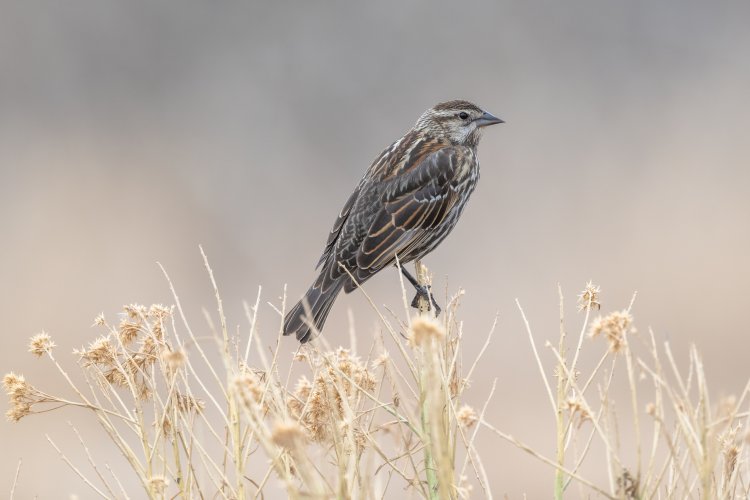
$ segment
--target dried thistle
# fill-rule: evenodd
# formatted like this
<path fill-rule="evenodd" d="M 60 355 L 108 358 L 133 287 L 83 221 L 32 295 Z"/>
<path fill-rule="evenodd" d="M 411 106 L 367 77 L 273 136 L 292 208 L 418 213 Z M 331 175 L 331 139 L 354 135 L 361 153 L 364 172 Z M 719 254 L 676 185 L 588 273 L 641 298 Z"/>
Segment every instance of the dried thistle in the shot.
<path fill-rule="evenodd" d="M 610 345 L 610 351 L 614 353 L 618 353 L 624 348 L 626 341 L 626 334 L 636 332 L 632 327 L 633 318 L 627 310 L 614 312 L 605 317 L 598 317 L 593 322 L 589 334 L 591 338 L 602 336 L 608 340 Z"/>
<path fill-rule="evenodd" d="M 132 319 L 140 319 L 147 315 L 148 310 L 145 306 L 136 304 L 124 305 L 123 308 L 128 317 Z"/>
<path fill-rule="evenodd" d="M 372 363 L 372 368 L 375 369 L 386 365 L 386 364 L 390 358 L 390 357 L 387 351 L 383 351 Z"/>
<path fill-rule="evenodd" d="M 294 392 L 286 402 L 292 416 L 298 419 L 313 441 L 324 443 L 332 442 L 333 437 L 336 433 L 333 426 L 337 426 L 345 419 L 345 405 L 351 408 L 357 408 L 362 399 L 361 390 L 372 392 L 376 387 L 376 380 L 369 372 L 366 366 L 357 356 L 353 356 L 348 349 L 340 348 L 335 352 L 327 352 L 322 355 L 323 365 L 317 372 L 312 383 L 304 377 L 300 378 Z M 352 431 L 355 436 L 361 431 L 355 427 Z M 364 438 L 358 442 L 364 444 Z"/>
<path fill-rule="evenodd" d="M 433 340 L 440 341 L 446 337 L 445 329 L 434 318 L 430 318 L 426 316 L 416 316 L 412 321 L 408 334 L 410 344 L 414 347 L 425 345 Z"/>
<path fill-rule="evenodd" d="M 127 346 L 137 339 L 138 336 L 141 331 L 142 321 L 136 321 L 123 318 L 118 326 L 118 335 L 123 345 Z"/>
<path fill-rule="evenodd" d="M 30 339 L 29 347 L 28 351 L 38 357 L 40 357 L 46 353 L 49 353 L 56 346 L 49 335 L 43 331 L 42 332 L 34 336 Z"/>
<path fill-rule="evenodd" d="M 152 493 L 160 497 L 163 496 L 166 489 L 170 482 L 163 476 L 157 475 L 153 475 L 149 480 L 149 488 Z"/>
<path fill-rule="evenodd" d="M 578 295 L 578 311 L 590 310 L 593 309 L 600 310 L 601 306 L 599 299 L 600 287 L 596 285 L 595 286 L 591 280 L 586 283 L 584 290 Z"/>
<path fill-rule="evenodd" d="M 106 326 L 106 322 L 103 311 L 95 318 L 93 323 L 92 326 Z"/>
<path fill-rule="evenodd" d="M 108 337 L 102 336 L 90 343 L 87 349 L 83 349 L 74 351 L 82 360 L 84 366 L 99 365 L 103 367 L 112 367 L 117 365 L 117 352 L 115 348 Z"/>
<path fill-rule="evenodd" d="M 475 410 L 471 407 L 467 405 L 463 405 L 458 411 L 456 415 L 456 418 L 458 422 L 462 427 L 469 428 L 473 426 L 478 420 L 478 416 Z"/>
<path fill-rule="evenodd" d="M 303 429 L 295 422 L 277 422 L 274 426 L 271 437 L 273 443 L 288 450 L 293 450 L 300 446 L 304 442 L 305 438 Z"/>
<path fill-rule="evenodd" d="M 738 446 L 738 442 L 737 435 L 741 428 L 740 424 L 737 425 L 729 429 L 724 435 L 719 438 L 721 445 L 722 454 L 724 463 L 724 476 L 725 480 L 729 480 L 737 467 L 738 459 L 740 455 L 740 446 Z"/>
<path fill-rule="evenodd" d="M 168 373 L 173 374 L 175 373 L 184 366 L 186 360 L 186 356 L 184 352 L 180 350 L 174 351 L 164 350 L 161 355 L 162 361 L 167 369 Z"/>
<path fill-rule="evenodd" d="M 192 412 L 196 413 L 200 413 L 204 410 L 205 406 L 205 402 L 201 400 L 197 399 L 191 395 L 187 395 L 179 393 L 177 393 L 175 397 L 175 402 L 177 407 L 180 412 L 184 413 L 188 413 Z"/>
<path fill-rule="evenodd" d="M 293 395 L 287 400 L 287 406 L 291 415 L 295 418 L 299 419 L 302 415 L 305 405 L 309 398 L 313 387 L 310 381 L 303 374 L 297 382 Z"/>
<path fill-rule="evenodd" d="M 163 320 L 172 316 L 173 310 L 173 306 L 165 306 L 161 304 L 152 304 L 148 310 L 147 316 L 152 319 L 159 320 Z"/>
<path fill-rule="evenodd" d="M 9 398 L 11 408 L 6 412 L 6 416 L 10 421 L 17 422 L 22 418 L 32 413 L 32 407 L 34 404 L 54 401 L 52 399 L 28 383 L 23 376 L 11 372 L 5 375 L 3 379 L 3 386 Z"/>
<path fill-rule="evenodd" d="M 263 395 L 263 389 L 256 375 L 249 371 L 244 371 L 234 378 L 234 385 L 236 390 L 246 407 L 258 404 L 261 400 Z"/>
<path fill-rule="evenodd" d="M 337 366 L 338 370 L 346 376 L 342 377 L 330 365 L 328 369 L 329 373 L 332 377 L 338 377 L 343 385 L 347 394 L 352 395 L 355 389 L 351 381 L 353 381 L 357 388 L 367 391 L 373 391 L 376 385 L 376 381 L 358 357 L 351 355 L 350 350 L 339 346 L 331 362 Z"/>
<path fill-rule="evenodd" d="M 576 421 L 576 427 L 580 429 L 584 422 L 591 420 L 591 416 L 586 409 L 584 404 L 578 399 L 574 397 L 570 397 L 565 401 L 565 406 L 569 413 L 570 419 Z"/>

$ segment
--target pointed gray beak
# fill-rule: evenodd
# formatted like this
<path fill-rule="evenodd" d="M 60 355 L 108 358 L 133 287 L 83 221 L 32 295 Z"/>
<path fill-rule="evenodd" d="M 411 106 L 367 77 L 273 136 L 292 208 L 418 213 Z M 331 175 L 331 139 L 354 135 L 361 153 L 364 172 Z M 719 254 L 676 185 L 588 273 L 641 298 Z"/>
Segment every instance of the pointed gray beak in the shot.
<path fill-rule="evenodd" d="M 478 127 L 482 127 L 502 123 L 506 123 L 501 119 L 496 117 L 488 112 L 484 112 L 482 116 L 475 120 Z"/>

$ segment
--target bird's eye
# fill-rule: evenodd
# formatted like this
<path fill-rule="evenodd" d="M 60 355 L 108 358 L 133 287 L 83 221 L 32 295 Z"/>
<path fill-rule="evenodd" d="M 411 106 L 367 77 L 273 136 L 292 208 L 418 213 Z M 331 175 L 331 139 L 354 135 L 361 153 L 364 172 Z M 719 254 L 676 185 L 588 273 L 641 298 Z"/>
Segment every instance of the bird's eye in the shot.
<path fill-rule="evenodd" d="M 462 112 L 458 115 L 460 119 L 465 120 L 469 117 L 468 113 L 464 112 Z"/>

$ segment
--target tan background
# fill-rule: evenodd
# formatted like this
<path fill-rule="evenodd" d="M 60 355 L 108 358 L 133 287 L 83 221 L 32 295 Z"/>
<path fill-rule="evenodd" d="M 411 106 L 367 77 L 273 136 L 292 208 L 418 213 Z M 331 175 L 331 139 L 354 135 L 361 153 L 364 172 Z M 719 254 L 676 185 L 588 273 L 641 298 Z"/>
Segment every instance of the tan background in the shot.
<path fill-rule="evenodd" d="M 0 315 L 3 319 L 0 371 L 16 370 L 48 389 L 62 387 L 52 369 L 24 354 L 28 337 L 44 328 L 56 338 L 62 356 L 93 338 L 90 322 L 101 310 L 113 317 L 123 302 L 170 302 L 169 290 L 155 263 L 164 263 L 197 323 L 201 306 L 214 307 L 196 245 L 203 243 L 215 268 L 233 324 L 242 322 L 241 299 L 253 300 L 260 284 L 266 300 L 276 301 L 286 282 L 294 299 L 307 287 L 331 222 L 369 162 L 435 101 L 467 97 L 508 121 L 488 131 L 481 146 L 482 180 L 457 230 L 427 261 L 442 286 L 467 288 L 464 311 L 468 355 L 476 353 L 497 311 L 501 315 L 497 337 L 473 384 L 469 403 L 482 404 L 494 376 L 500 383 L 488 419 L 551 456 L 553 421 L 513 300 L 519 297 L 540 340 L 557 336 L 557 282 L 562 284 L 570 305 L 588 278 L 602 285 L 604 310 L 625 307 L 633 290 L 640 292 L 634 309 L 637 325 L 671 340 L 682 361 L 690 341 L 699 343 L 715 394 L 738 392 L 748 377 L 748 317 L 750 266 L 750 143 L 747 132 L 750 113 L 749 2 L 647 1 L 370 2 L 312 3 L 91 1 L 2 2 L 0 25 Z M 80 459 L 76 446 L 67 440 L 65 420 L 81 421 L 78 411 L 68 410 L 0 425 L 0 491 L 9 491 L 18 457 L 23 457 L 19 497 L 59 498 L 61 493 L 90 494 L 67 470 L 43 437 L 47 432 Z M 550 497 L 552 471 L 486 433 L 481 445 L 496 495 Z M 361 338 L 370 338 L 377 319 L 359 292 L 341 299 L 332 312 L 325 336 L 334 344 L 346 342 L 346 308 L 354 309 Z M 392 271 L 366 284 L 378 304 L 398 304 L 398 283 Z M 101 441 L 92 450 L 100 460 L 117 462 L 117 453 Z M 276 332 L 275 314 L 266 306 L 262 330 L 271 339 Z"/>

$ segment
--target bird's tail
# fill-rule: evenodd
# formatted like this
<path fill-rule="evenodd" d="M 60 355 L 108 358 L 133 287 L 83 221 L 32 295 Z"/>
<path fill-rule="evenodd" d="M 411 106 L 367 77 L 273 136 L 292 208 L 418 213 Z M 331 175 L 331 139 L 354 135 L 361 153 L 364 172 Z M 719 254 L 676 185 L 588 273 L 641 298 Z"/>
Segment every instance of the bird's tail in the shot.
<path fill-rule="evenodd" d="M 339 283 L 335 283 L 324 291 L 322 286 L 311 286 L 305 295 L 289 312 L 285 318 L 283 335 L 288 335 L 295 334 L 297 339 L 302 343 L 307 342 L 310 338 L 312 327 L 308 324 L 312 323 L 317 330 L 321 330 L 325 322 L 329 312 L 335 300 L 343 285 L 343 281 Z"/>

